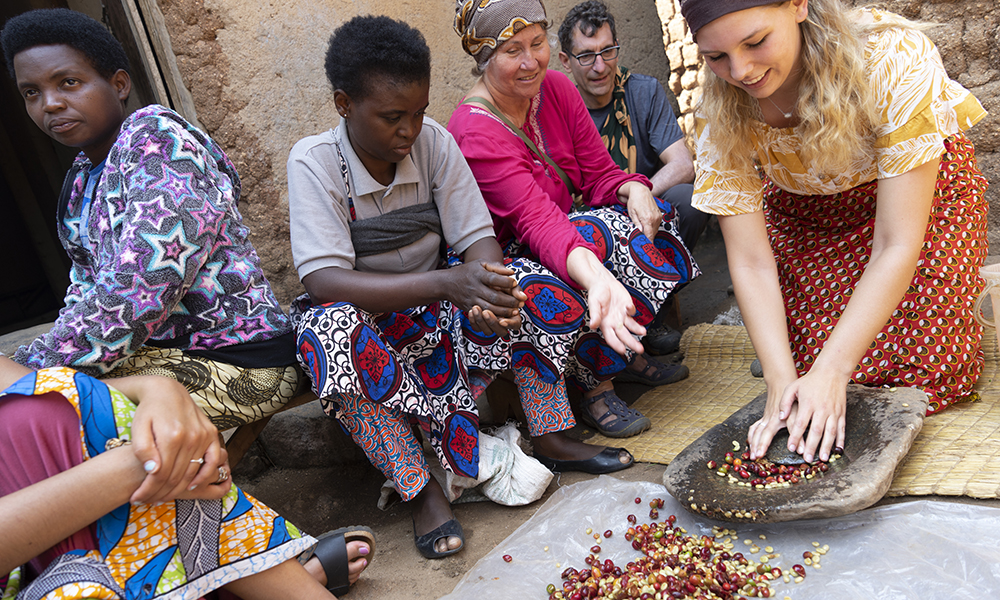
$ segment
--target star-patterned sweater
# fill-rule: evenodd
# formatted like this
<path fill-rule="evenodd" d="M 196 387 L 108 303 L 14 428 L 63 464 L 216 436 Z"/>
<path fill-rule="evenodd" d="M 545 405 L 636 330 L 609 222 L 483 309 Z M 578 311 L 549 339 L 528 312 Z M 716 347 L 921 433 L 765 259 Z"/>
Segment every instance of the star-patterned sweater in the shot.
<path fill-rule="evenodd" d="M 109 154 L 88 207 L 84 192 L 92 165 L 81 153 L 67 177 L 68 193 L 61 200 L 57 225 L 61 242 L 73 262 L 63 309 L 49 332 L 17 350 L 13 360 L 35 369 L 66 365 L 92 375 L 104 374 L 145 343 L 188 350 L 221 350 L 238 344 L 267 341 L 291 332 L 290 324 L 268 284 L 237 207 L 241 184 L 236 169 L 218 144 L 167 107 L 152 104 L 127 117 Z M 272 366 L 294 363 L 294 356 L 290 356 Z M 81 236 L 81 223 L 85 224 L 88 236 Z"/>

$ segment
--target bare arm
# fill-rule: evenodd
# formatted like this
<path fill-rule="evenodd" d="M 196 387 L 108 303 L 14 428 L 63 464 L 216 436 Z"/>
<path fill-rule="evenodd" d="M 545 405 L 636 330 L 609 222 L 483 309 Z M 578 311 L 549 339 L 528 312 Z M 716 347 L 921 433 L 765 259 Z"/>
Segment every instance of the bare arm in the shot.
<path fill-rule="evenodd" d="M 0 356 L 0 390 L 4 390 L 22 377 L 32 372 L 29 368 L 16 363 L 5 356 Z"/>
<path fill-rule="evenodd" d="M 695 175 L 693 161 L 684 139 L 679 139 L 666 148 L 659 157 L 663 165 L 651 178 L 653 196 L 662 198 L 664 193 L 673 186 L 683 183 L 693 183 Z"/>
<path fill-rule="evenodd" d="M 0 497 L 0 539 L 5 540 L 0 546 L 0 572 L 8 573 L 74 533 L 88 526 L 119 506 L 128 502 L 131 495 L 139 486 L 146 475 L 140 462 L 127 447 L 122 447 L 104 453 L 69 470 L 6 496 Z"/>
<path fill-rule="evenodd" d="M 762 449 L 758 454 L 764 454 L 775 432 L 784 427 L 784 420 L 776 417 L 778 406 L 785 388 L 798 378 L 789 344 L 783 297 L 780 288 L 777 268 L 766 230 L 763 211 L 748 214 L 718 217 L 724 237 L 730 273 L 743 320 L 763 369 L 768 396 L 764 417 L 757 423 L 766 423 L 769 436 L 758 441 Z M 752 434 L 759 425 L 755 424 L 750 430 Z M 757 447 L 751 445 L 751 453 Z M 747 439 L 754 441 L 751 434 Z"/>
<path fill-rule="evenodd" d="M 912 279 L 923 241 L 931 208 L 939 161 L 934 160 L 897 177 L 879 180 L 872 255 L 839 322 L 808 373 L 787 387 L 782 394 L 776 417 L 779 421 L 788 418 L 789 448 L 799 451 L 808 462 L 818 454 L 824 460 L 828 459 L 831 449 L 844 443 L 846 388 L 855 367 L 899 303 Z M 759 456 L 765 452 L 775 431 L 780 428 L 770 407 L 769 393 L 769 410 L 762 421 L 751 428 L 751 453 Z M 805 440 L 801 436 L 808 425 L 809 433 Z"/>

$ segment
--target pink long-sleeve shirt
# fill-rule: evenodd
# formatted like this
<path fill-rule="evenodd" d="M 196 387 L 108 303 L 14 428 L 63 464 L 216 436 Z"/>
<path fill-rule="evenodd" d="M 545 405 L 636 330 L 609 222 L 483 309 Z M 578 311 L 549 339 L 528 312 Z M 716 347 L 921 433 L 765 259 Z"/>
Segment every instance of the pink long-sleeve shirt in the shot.
<path fill-rule="evenodd" d="M 541 263 L 568 283 L 574 284 L 567 272 L 567 258 L 572 250 L 582 246 L 597 252 L 596 248 L 582 237 L 566 216 L 572 208 L 572 197 L 556 171 L 536 155 L 516 134 L 489 112 L 477 106 L 460 104 L 453 113 L 448 125 L 471 168 L 493 217 L 497 237 L 503 243 L 513 237 L 525 244 Z M 638 181 L 651 188 L 649 180 L 644 175 L 630 175 L 620 170 L 610 157 L 579 94 L 567 76 L 557 71 L 548 71 L 538 94 L 532 99 L 522 131 L 565 172 L 588 206 L 597 207 L 618 203 L 617 191 L 625 182 Z"/>

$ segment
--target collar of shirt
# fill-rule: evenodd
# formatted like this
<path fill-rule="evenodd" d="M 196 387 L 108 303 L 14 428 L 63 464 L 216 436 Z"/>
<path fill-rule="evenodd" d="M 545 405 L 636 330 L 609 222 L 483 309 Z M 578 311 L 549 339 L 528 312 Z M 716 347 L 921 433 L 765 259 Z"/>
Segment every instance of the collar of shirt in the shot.
<path fill-rule="evenodd" d="M 397 164 L 393 182 L 387 186 L 380 183 L 372 177 L 353 148 L 349 140 L 343 119 L 334 131 L 334 133 L 348 166 L 349 173 L 351 180 L 351 190 L 355 199 L 362 196 L 379 193 L 401 184 L 419 183 L 419 174 L 411 153 L 416 150 L 419 143 L 419 138 L 414 144 L 409 155 Z"/>

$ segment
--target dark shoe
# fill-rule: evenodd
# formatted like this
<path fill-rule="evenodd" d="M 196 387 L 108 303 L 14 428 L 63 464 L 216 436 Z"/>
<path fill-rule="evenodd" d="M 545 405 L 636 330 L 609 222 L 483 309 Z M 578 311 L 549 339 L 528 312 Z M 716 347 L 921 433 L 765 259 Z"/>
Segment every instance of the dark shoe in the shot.
<path fill-rule="evenodd" d="M 327 589 L 335 596 L 340 597 L 350 592 L 349 569 L 349 560 L 346 546 L 349 541 L 358 541 L 366 543 L 370 549 L 369 553 L 366 557 L 370 566 L 375 547 L 375 538 L 372 530 L 362 526 L 352 526 L 334 530 L 319 536 L 317 544 L 312 548 L 299 556 L 299 562 L 304 565 L 314 556 L 318 559 L 327 577 Z"/>
<path fill-rule="evenodd" d="M 535 453 L 534 458 L 551 471 L 558 473 L 574 471 L 592 474 L 603 474 L 615 472 L 631 467 L 634 463 L 634 457 L 626 449 L 605 447 L 602 451 L 592 458 L 585 460 L 560 460 L 551 458 Z M 623 464 L 619 459 L 621 451 L 628 454 L 630 461 Z"/>
<path fill-rule="evenodd" d="M 667 325 L 661 325 L 647 331 L 647 333 L 643 341 L 645 347 L 648 353 L 658 355 L 664 355 L 678 352 L 680 348 L 681 333 Z"/>
<path fill-rule="evenodd" d="M 682 364 L 672 364 L 668 365 L 660 362 L 647 354 L 642 354 L 647 362 L 646 367 L 641 371 L 633 370 L 634 357 L 627 368 L 615 377 L 616 381 L 625 382 L 640 383 L 651 386 L 659 386 L 674 383 L 688 377 L 689 373 L 688 367 Z"/>
<path fill-rule="evenodd" d="M 622 438 L 634 436 L 650 428 L 652 422 L 639 411 L 632 409 L 611 390 L 597 394 L 590 398 L 584 398 L 581 407 L 580 416 L 585 423 L 607 437 Z M 589 406 L 603 398 L 609 410 L 596 420 L 589 411 Z M 613 419 L 608 417 L 613 415 Z"/>
<path fill-rule="evenodd" d="M 415 532 L 415 523 L 414 526 L 414 538 L 415 544 L 418 550 L 425 558 L 432 559 L 439 559 L 456 553 L 464 548 L 464 533 L 461 525 L 457 520 L 453 518 L 430 532 L 418 537 Z M 443 552 L 439 552 L 435 550 L 436 542 L 443 538 L 449 537 L 459 537 L 462 541 L 462 545 L 455 549 L 447 550 Z"/>

